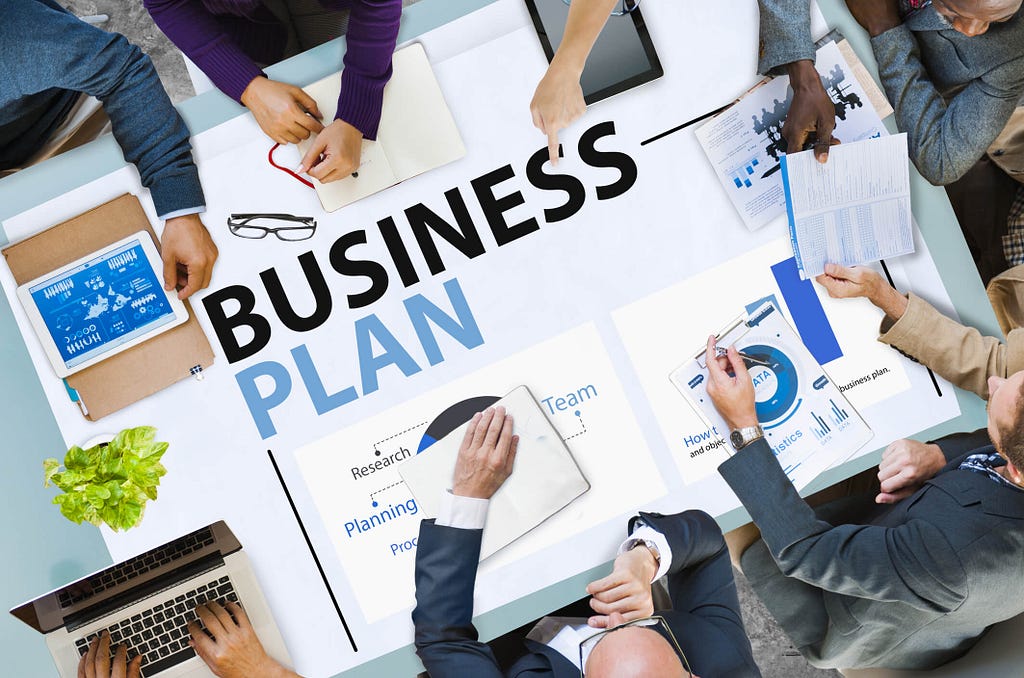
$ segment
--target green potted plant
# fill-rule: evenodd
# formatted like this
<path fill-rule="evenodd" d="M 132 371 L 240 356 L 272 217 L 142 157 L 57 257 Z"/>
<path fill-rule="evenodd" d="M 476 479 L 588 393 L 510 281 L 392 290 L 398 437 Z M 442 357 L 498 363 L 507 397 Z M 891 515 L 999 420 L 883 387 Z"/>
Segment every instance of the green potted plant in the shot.
<path fill-rule="evenodd" d="M 62 470 L 60 461 L 54 458 L 44 460 L 45 486 L 49 487 L 51 483 L 63 491 L 53 499 L 65 517 L 78 524 L 87 521 L 98 526 L 104 522 L 116 531 L 130 529 L 141 522 L 146 502 L 157 497 L 157 486 L 167 469 L 159 462 L 169 443 L 155 441 L 156 429 L 147 425 L 123 430 L 107 443 L 95 444 L 85 449 L 76 445 L 70 448 L 65 456 Z"/>

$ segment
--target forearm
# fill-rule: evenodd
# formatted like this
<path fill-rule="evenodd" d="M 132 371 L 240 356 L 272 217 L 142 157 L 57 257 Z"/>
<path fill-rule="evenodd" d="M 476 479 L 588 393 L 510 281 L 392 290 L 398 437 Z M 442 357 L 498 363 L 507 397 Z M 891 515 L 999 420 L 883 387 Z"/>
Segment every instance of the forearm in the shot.
<path fill-rule="evenodd" d="M 988 376 L 1007 377 L 1007 347 L 996 338 L 984 336 L 975 328 L 965 326 L 947 317 L 916 295 L 910 294 L 904 311 L 896 322 L 886 319 L 882 325 L 879 340 L 914 358 L 960 388 L 974 392 L 983 399 L 988 399 Z"/>
<path fill-rule="evenodd" d="M 85 24 L 70 14 L 34 2 L 26 4 L 33 10 L 13 17 L 6 28 L 19 36 L 21 59 L 34 65 L 14 75 L 27 93 L 55 87 L 89 94 L 99 99 L 111 121 L 113 132 L 127 160 L 137 166 L 144 186 L 149 187 L 159 215 L 202 206 L 204 198 L 189 144 L 189 131 L 168 98 L 148 57 L 124 38 Z M 39 24 L 48 26 L 47 31 L 40 31 Z"/>
<path fill-rule="evenodd" d="M 430 674 L 437 676 L 468 674 L 485 678 L 500 678 L 501 674 L 489 647 L 478 640 L 477 632 L 472 623 L 473 596 L 482 532 L 435 525 L 428 521 L 422 521 L 419 535 L 415 565 L 416 606 L 412 613 L 417 654 Z"/>
<path fill-rule="evenodd" d="M 216 16 L 210 13 L 202 3 L 196 0 L 144 0 L 144 4 L 156 24 L 178 48 L 206 74 L 220 90 L 239 103 L 246 86 L 256 77 L 262 75 L 262 70 L 235 42 L 227 33 Z M 276 28 L 268 26 L 268 31 Z"/>
<path fill-rule="evenodd" d="M 611 11 L 623 0 L 592 0 L 588 2 L 577 2 L 570 5 L 566 26 L 561 41 L 552 61 L 552 67 L 565 69 L 576 74 L 577 79 L 581 75 L 588 57 L 598 37 L 609 19 Z"/>
<path fill-rule="evenodd" d="M 392 58 L 397 38 L 402 9 L 401 0 L 360 0 L 352 4 L 349 20 L 341 88 L 335 117 L 355 127 L 368 139 L 376 139 L 381 114 L 384 89 L 392 74 Z"/>
<path fill-rule="evenodd" d="M 899 25 L 872 38 L 871 43 L 877 61 L 882 85 L 894 109 L 898 128 L 907 133 L 910 157 L 921 174 L 930 182 L 937 185 L 949 184 L 963 176 L 983 154 L 1002 129 L 1016 105 L 1020 94 L 999 92 L 979 80 L 972 82 L 947 103 L 930 78 L 921 61 L 918 43 L 910 29 L 903 25 Z"/>
<path fill-rule="evenodd" d="M 759 0 L 760 22 L 760 53 L 758 67 L 758 73 L 765 74 L 777 71 L 779 67 L 803 60 L 814 61 L 816 52 L 810 29 L 810 0 Z"/>
<path fill-rule="evenodd" d="M 943 536 L 934 526 L 918 521 L 892 529 L 869 525 L 831 525 L 818 519 L 784 474 L 766 441 L 762 439 L 749 445 L 721 465 L 719 471 L 751 515 L 782 573 L 832 592 L 879 600 L 900 601 L 922 609 L 954 609 L 965 596 L 966 582 L 958 558 Z"/>
<path fill-rule="evenodd" d="M 113 134 L 121 147 L 126 160 L 137 166 L 143 186 L 150 189 L 158 216 L 203 207 L 205 199 L 192 155 L 188 129 L 168 98 L 148 58 L 139 54 L 120 75 L 118 83 L 112 90 L 98 94 L 111 121 Z"/>

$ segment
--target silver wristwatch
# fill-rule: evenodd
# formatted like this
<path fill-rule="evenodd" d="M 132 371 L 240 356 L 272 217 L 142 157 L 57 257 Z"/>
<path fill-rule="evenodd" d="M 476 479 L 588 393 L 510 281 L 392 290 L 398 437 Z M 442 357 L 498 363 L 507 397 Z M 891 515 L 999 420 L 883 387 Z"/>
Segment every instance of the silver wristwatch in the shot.
<path fill-rule="evenodd" d="M 754 426 L 741 428 L 733 430 L 730 434 L 730 441 L 735 450 L 739 451 L 751 443 L 763 436 L 763 431 L 759 424 Z"/>

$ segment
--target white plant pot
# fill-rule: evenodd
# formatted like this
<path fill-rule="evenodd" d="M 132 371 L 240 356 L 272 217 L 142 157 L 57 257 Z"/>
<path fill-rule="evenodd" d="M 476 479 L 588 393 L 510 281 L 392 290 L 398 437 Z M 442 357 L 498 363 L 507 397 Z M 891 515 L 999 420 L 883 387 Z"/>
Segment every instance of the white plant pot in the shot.
<path fill-rule="evenodd" d="M 81 445 L 82 449 L 88 449 L 96 445 L 108 443 L 115 437 L 115 434 L 109 433 L 102 433 L 94 436 Z"/>

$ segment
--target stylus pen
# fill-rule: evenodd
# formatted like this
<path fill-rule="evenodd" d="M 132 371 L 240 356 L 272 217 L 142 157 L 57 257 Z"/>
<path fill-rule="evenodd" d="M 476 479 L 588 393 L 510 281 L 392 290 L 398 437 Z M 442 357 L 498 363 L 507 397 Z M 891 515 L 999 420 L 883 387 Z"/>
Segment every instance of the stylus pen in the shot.
<path fill-rule="evenodd" d="M 750 356 L 738 350 L 738 355 L 746 361 L 750 363 L 767 367 L 770 367 L 770 363 Z M 716 347 L 716 355 L 720 357 L 727 355 L 727 350 L 720 347 Z"/>

